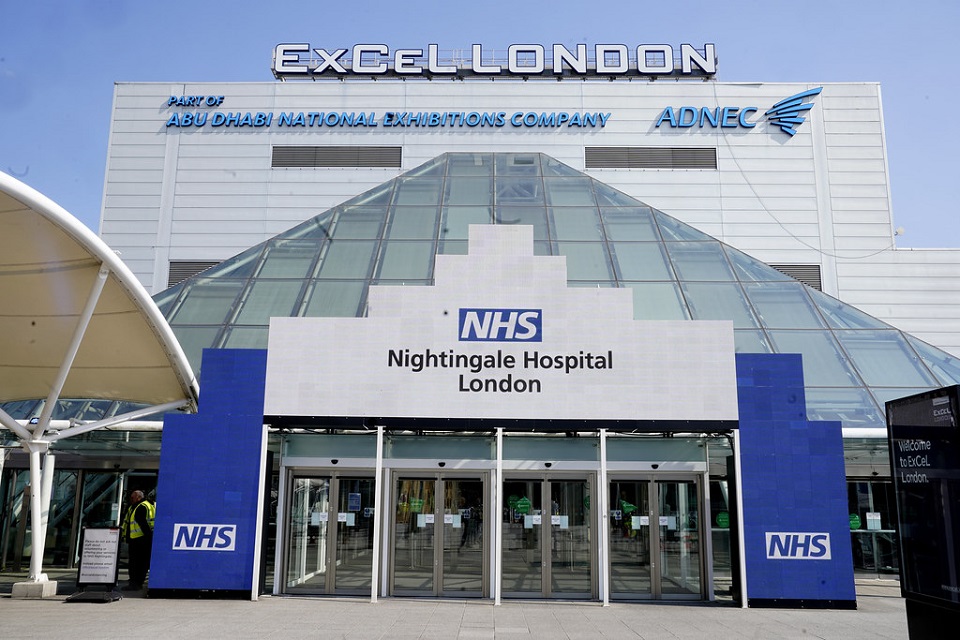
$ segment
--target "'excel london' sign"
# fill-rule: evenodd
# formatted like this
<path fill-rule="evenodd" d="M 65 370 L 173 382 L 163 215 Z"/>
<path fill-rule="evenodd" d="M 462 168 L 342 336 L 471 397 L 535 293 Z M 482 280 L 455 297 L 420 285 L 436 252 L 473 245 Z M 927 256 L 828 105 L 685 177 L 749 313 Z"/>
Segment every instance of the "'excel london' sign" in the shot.
<path fill-rule="evenodd" d="M 479 44 L 441 60 L 439 46 L 431 43 L 425 48 L 404 48 L 391 50 L 386 44 L 357 44 L 350 49 L 340 48 L 329 50 L 304 43 L 285 43 L 276 45 L 273 56 L 272 71 L 278 79 L 342 78 L 348 76 L 392 75 L 401 77 L 490 76 L 506 75 L 521 76 L 620 76 L 625 75 L 656 76 L 685 75 L 712 76 L 716 74 L 717 62 L 714 44 L 705 44 L 700 51 L 690 44 L 681 44 L 678 57 L 670 44 L 641 44 L 632 49 L 624 44 L 598 44 L 588 50 L 587 44 L 578 44 L 571 48 L 561 44 L 554 44 L 549 48 L 539 44 L 512 44 L 507 47 L 505 59 L 499 60 Z"/>

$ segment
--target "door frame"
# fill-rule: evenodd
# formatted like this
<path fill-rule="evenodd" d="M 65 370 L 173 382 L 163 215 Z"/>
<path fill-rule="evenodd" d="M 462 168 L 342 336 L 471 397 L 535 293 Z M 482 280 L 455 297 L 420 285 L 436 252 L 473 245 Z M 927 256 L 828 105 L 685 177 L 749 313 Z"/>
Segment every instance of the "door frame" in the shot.
<path fill-rule="evenodd" d="M 550 556 L 553 527 L 549 521 L 540 525 L 550 532 L 545 535 L 541 534 L 540 544 L 541 550 L 541 590 L 538 595 L 534 592 L 504 592 L 501 573 L 500 595 L 505 598 L 528 598 L 594 600 L 599 599 L 599 571 L 600 543 L 596 513 L 592 508 L 586 519 L 590 542 L 589 556 L 590 560 L 590 592 L 585 594 L 565 593 L 554 595 L 551 588 L 552 580 Z M 504 469 L 503 482 L 496 490 L 501 493 L 502 506 L 506 510 L 506 496 L 502 486 L 508 482 L 520 482 L 539 481 L 541 485 L 541 504 L 550 504 L 549 486 L 551 482 L 576 481 L 583 481 L 592 504 L 596 504 L 598 496 L 598 472 L 593 469 L 578 471 L 541 471 L 535 473 Z M 500 537 L 503 538 L 503 514 L 499 514 L 495 526 L 500 527 Z"/>
<path fill-rule="evenodd" d="M 451 471 L 419 468 L 395 468 L 385 469 L 385 475 L 388 479 L 388 498 L 382 521 L 385 533 L 386 594 L 390 596 L 407 597 L 468 598 L 489 599 L 491 591 L 491 561 L 492 545 L 491 536 L 494 529 L 489 525 L 493 512 L 492 474 L 488 469 L 456 469 Z M 481 491 L 484 499 L 483 510 L 481 577 L 481 592 L 443 592 L 444 548 L 443 544 L 444 484 L 447 480 L 472 480 L 481 482 Z M 396 544 L 395 514 L 399 498 L 399 480 L 422 480 L 435 482 L 434 497 L 434 581 L 432 593 L 397 590 L 395 586 Z"/>
<path fill-rule="evenodd" d="M 374 496 L 379 489 L 375 473 L 369 469 L 357 469 L 288 467 L 284 484 L 282 522 L 283 537 L 278 542 L 281 561 L 275 575 L 275 585 L 280 587 L 274 591 L 282 594 L 293 593 L 300 595 L 363 595 L 369 593 L 369 586 L 362 590 L 336 590 L 337 551 L 338 529 L 340 524 L 336 516 L 341 478 L 372 480 Z M 291 518 L 292 512 L 293 487 L 297 479 L 324 479 L 330 482 L 329 490 L 326 551 L 325 549 L 327 567 L 324 586 L 316 588 L 297 588 L 293 592 L 287 583 L 287 574 L 291 557 L 290 542 L 293 534 Z M 379 514 L 374 513 L 373 517 L 378 518 Z"/>
<path fill-rule="evenodd" d="M 650 525 L 650 549 L 651 565 L 650 578 L 651 586 L 649 594 L 625 594 L 621 592 L 613 592 L 611 583 L 610 598 L 623 601 L 638 600 L 707 600 L 711 587 L 707 572 L 709 547 L 705 539 L 704 526 L 704 513 L 709 514 L 704 485 L 704 474 L 695 472 L 628 472 L 620 470 L 607 473 L 607 496 L 613 496 L 609 486 L 615 482 L 638 482 L 647 484 Z M 661 542 L 658 522 L 660 505 L 660 495 L 657 488 L 661 482 L 694 482 L 696 490 L 697 509 L 698 565 L 700 580 L 700 594 L 663 594 L 661 589 L 662 577 L 660 562 L 661 556 Z M 607 572 L 610 576 L 612 557 L 607 553 Z M 605 518 L 609 534 L 612 518 Z M 610 504 L 606 508 L 609 516 Z"/>

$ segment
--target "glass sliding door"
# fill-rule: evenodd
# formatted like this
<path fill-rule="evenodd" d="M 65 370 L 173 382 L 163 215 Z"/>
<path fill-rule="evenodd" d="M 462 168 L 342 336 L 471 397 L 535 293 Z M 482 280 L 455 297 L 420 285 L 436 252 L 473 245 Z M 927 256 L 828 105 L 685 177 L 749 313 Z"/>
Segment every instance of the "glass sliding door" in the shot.
<path fill-rule="evenodd" d="M 504 482 L 503 491 L 504 510 L 502 524 L 502 579 L 502 593 L 517 595 L 534 594 L 539 595 L 543 593 L 543 538 L 542 481 L 538 480 Z"/>
<path fill-rule="evenodd" d="M 434 556 L 436 529 L 435 489 L 436 481 L 432 479 L 412 479 L 400 478 L 396 484 L 396 497 L 393 528 L 394 543 L 393 587 L 395 595 L 433 595 L 435 583 L 435 560 Z"/>
<path fill-rule="evenodd" d="M 664 595 L 700 597 L 702 590 L 699 509 L 699 500 L 696 481 L 658 481 L 659 511 L 658 523 L 660 547 L 659 579 L 660 593 Z"/>
<path fill-rule="evenodd" d="M 610 481 L 609 525 L 609 560 L 611 596 L 618 599 L 698 599 L 704 596 L 702 574 L 702 539 L 700 527 L 700 494 L 698 482 L 695 478 L 673 480 L 648 478 L 643 480 L 614 480 Z"/>
<path fill-rule="evenodd" d="M 591 519 L 589 482 L 583 479 L 540 479 L 506 480 L 503 487 L 504 511 L 502 519 L 502 594 L 515 597 L 532 596 L 538 597 L 591 598 L 595 593 L 594 559 L 596 555 Z"/>
<path fill-rule="evenodd" d="M 372 583 L 372 573 L 375 482 L 373 478 L 332 475 L 328 477 L 293 477 L 287 519 L 285 593 L 348 594 L 369 594 Z"/>
<path fill-rule="evenodd" d="M 442 474 L 437 474 L 430 478 L 399 477 L 395 483 L 395 504 L 393 528 L 393 564 L 392 595 L 408 595 L 482 597 L 485 592 L 487 545 L 484 528 L 485 516 L 484 481 L 479 478 L 464 478 Z"/>
<path fill-rule="evenodd" d="M 610 485 L 609 545 L 611 594 L 615 597 L 652 597 L 651 568 L 651 533 L 650 524 L 649 481 L 612 481 Z"/>

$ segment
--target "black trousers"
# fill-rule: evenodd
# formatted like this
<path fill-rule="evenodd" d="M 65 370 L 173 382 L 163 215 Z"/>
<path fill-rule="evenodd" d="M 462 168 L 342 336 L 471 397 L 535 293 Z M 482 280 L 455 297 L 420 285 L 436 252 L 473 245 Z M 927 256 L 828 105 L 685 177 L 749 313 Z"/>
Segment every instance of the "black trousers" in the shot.
<path fill-rule="evenodd" d="M 142 585 L 146 578 L 149 569 L 152 541 L 147 535 L 139 538 L 128 540 L 128 570 L 130 583 L 133 585 Z"/>

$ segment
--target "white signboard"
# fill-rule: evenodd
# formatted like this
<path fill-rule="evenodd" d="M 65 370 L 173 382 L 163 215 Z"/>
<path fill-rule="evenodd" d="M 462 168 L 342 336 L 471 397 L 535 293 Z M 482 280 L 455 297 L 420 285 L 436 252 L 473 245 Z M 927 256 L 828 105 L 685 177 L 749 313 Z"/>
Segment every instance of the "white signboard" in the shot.
<path fill-rule="evenodd" d="M 565 258 L 534 256 L 531 226 L 471 226 L 469 255 L 438 255 L 434 286 L 371 286 L 367 318 L 271 318 L 267 369 L 265 414 L 269 416 L 300 416 L 374 418 L 687 421 L 734 421 L 738 418 L 733 329 L 729 321 L 634 321 L 631 289 L 567 288 Z"/>
<path fill-rule="evenodd" d="M 120 538 L 120 530 L 116 528 L 88 528 L 84 530 L 79 572 L 77 580 L 78 584 L 86 585 L 101 584 L 115 584 L 117 580 L 117 563 Z"/>

